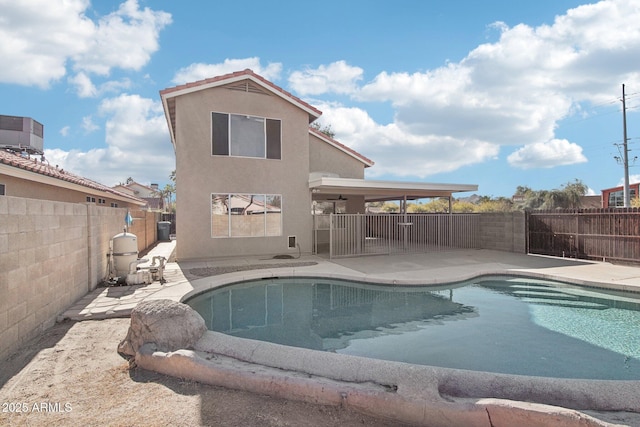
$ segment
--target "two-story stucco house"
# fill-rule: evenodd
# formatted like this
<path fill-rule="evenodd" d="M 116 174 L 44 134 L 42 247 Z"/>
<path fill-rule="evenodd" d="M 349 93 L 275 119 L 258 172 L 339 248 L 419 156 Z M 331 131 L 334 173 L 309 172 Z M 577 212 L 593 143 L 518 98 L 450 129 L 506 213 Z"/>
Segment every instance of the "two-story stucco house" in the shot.
<path fill-rule="evenodd" d="M 478 186 L 432 185 L 419 184 L 403 185 L 393 182 L 364 180 L 364 170 L 374 164 L 369 159 L 309 126 L 322 114 L 319 110 L 251 71 L 251 69 L 161 90 L 160 94 L 176 156 L 177 216 L 177 256 L 180 260 L 201 259 L 226 256 L 283 254 L 293 250 L 310 253 L 312 248 L 314 212 L 364 213 L 365 201 L 395 198 L 401 200 L 431 196 L 451 196 L 451 192 L 476 190 Z"/>

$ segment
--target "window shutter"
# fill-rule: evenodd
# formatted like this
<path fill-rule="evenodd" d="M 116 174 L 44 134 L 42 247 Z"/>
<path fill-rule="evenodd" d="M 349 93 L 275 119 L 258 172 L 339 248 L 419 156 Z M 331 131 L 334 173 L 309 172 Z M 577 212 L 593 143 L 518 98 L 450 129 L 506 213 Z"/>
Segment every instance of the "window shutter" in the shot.
<path fill-rule="evenodd" d="M 228 135 L 229 127 L 229 115 L 222 113 L 212 113 L 212 155 L 229 155 L 229 139 Z"/>
<path fill-rule="evenodd" d="M 266 124 L 267 156 L 268 159 L 281 159 L 281 120 L 266 119 Z"/>

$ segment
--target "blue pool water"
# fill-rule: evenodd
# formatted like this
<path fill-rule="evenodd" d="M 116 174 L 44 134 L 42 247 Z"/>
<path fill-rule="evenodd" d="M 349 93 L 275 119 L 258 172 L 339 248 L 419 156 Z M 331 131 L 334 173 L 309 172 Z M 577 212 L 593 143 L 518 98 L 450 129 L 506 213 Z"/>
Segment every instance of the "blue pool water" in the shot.
<path fill-rule="evenodd" d="M 417 364 L 502 373 L 567 378 L 640 380 L 640 295 L 584 288 L 554 282 L 520 278 L 489 278 L 447 287 L 392 287 L 318 278 L 288 278 L 243 282 L 199 295 L 186 302 L 203 316 L 209 329 L 240 337 L 262 340 L 286 345 Z"/>

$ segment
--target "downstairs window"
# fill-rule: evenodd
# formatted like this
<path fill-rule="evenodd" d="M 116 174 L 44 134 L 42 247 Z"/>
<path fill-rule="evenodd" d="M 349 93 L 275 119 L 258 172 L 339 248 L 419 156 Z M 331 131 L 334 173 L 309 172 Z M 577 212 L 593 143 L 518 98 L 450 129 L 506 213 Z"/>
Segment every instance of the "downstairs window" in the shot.
<path fill-rule="evenodd" d="M 266 194 L 211 194 L 211 234 L 212 238 L 236 237 L 254 237 L 277 236 L 282 235 L 282 195 Z"/>

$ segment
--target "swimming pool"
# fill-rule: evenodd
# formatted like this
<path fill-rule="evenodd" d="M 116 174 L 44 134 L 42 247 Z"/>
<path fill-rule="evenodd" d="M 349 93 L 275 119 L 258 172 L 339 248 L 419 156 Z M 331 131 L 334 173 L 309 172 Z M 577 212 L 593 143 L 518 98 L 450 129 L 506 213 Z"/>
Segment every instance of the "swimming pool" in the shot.
<path fill-rule="evenodd" d="M 193 297 L 186 302 L 203 316 L 209 329 L 238 337 L 255 339 L 293 346 L 416 364 L 501 373 L 566 378 L 631 380 L 640 378 L 640 295 L 593 289 L 534 279 L 491 277 L 445 287 L 408 287 L 375 285 L 321 278 L 275 278 L 234 284 Z"/>

